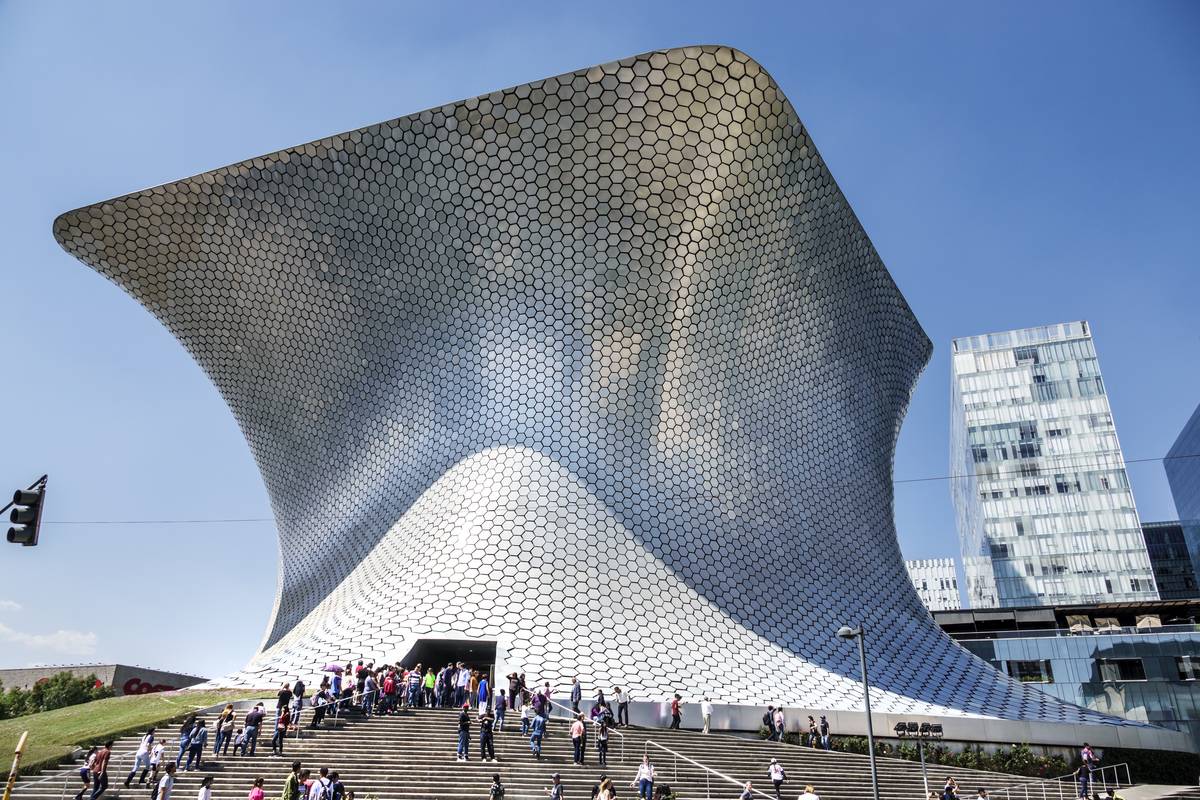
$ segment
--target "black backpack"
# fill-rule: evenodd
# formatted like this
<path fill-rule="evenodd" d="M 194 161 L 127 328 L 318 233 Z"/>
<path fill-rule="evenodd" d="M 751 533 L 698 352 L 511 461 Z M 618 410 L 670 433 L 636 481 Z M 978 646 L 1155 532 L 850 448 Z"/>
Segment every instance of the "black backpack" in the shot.
<path fill-rule="evenodd" d="M 763 715 L 762 720 L 763 724 L 768 727 L 772 727 L 772 717 L 769 711 Z"/>

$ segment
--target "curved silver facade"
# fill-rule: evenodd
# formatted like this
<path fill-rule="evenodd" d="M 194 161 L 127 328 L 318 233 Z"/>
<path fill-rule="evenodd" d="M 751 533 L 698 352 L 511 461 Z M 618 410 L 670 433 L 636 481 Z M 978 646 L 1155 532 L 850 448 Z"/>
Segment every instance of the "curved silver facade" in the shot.
<path fill-rule="evenodd" d="M 259 463 L 279 521 L 281 585 L 263 648 L 238 679 L 263 685 L 349 655 L 393 659 L 420 636 L 497 639 L 506 665 L 552 681 L 579 675 L 588 686 L 632 685 L 643 699 L 676 690 L 725 702 L 859 709 L 856 651 L 833 637 L 840 624 L 863 620 L 872 634 L 874 700 L 879 710 L 1082 722 L 1100 718 L 1013 683 L 941 636 L 908 583 L 892 524 L 891 463 L 898 427 L 931 347 L 786 98 L 760 65 L 732 48 L 698 47 L 651 53 L 455 103 L 290 149 L 64 214 L 54 233 L 67 250 L 117 283 L 162 320 L 201 364 L 231 407 Z"/>

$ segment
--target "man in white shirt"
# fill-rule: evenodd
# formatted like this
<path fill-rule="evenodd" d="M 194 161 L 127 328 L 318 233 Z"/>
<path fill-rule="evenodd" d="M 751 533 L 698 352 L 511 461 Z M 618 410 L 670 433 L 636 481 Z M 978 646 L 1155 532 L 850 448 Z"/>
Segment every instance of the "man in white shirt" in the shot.
<path fill-rule="evenodd" d="M 615 687 L 614 694 L 614 700 L 617 705 L 617 719 L 616 721 L 617 727 L 628 727 L 628 711 L 629 695 L 619 687 Z"/>
<path fill-rule="evenodd" d="M 165 774 L 159 781 L 156 800 L 171 800 L 171 796 L 175 782 L 174 775 L 176 768 L 176 763 L 168 761 L 165 767 Z"/>
<path fill-rule="evenodd" d="M 703 727 L 702 732 L 706 734 L 710 733 L 711 718 L 713 711 L 713 705 L 706 696 L 704 696 L 701 705 L 701 711 L 703 719 Z"/>

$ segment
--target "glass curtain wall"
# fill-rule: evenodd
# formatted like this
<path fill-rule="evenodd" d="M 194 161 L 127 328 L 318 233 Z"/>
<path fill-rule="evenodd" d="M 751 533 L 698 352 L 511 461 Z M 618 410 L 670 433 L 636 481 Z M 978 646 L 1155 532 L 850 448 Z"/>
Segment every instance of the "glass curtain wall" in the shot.
<path fill-rule="evenodd" d="M 1144 600 L 1159 598 L 1089 326 L 1086 322 L 1073 322 L 953 340 L 952 385 L 951 482 L 963 559 L 968 604 L 975 608 Z"/>

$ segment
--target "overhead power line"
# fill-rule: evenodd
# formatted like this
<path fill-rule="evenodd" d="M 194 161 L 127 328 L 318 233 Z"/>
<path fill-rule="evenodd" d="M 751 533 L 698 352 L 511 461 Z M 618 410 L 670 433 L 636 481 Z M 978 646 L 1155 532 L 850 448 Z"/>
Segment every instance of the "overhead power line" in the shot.
<path fill-rule="evenodd" d="M 152 519 L 102 519 L 80 520 L 44 520 L 41 525 L 184 525 L 207 524 L 242 524 L 308 521 L 335 521 L 353 519 L 358 519 L 359 515 L 315 515 L 303 517 L 292 517 L 280 519 L 275 517 L 196 518 Z M 966 475 L 944 475 L 892 480 L 894 484 L 909 484 L 970 478 L 978 476 Z M 1133 464 L 1162 462 L 1173 460 L 1200 458 L 1200 453 L 1171 456 L 1131 459 L 1124 459 L 1124 465 Z M 1104 464 L 1078 465 L 1064 464 L 1057 467 L 1065 470 L 1108 469 L 1112 465 Z M 841 484 L 831 488 L 846 488 L 852 484 Z"/>

